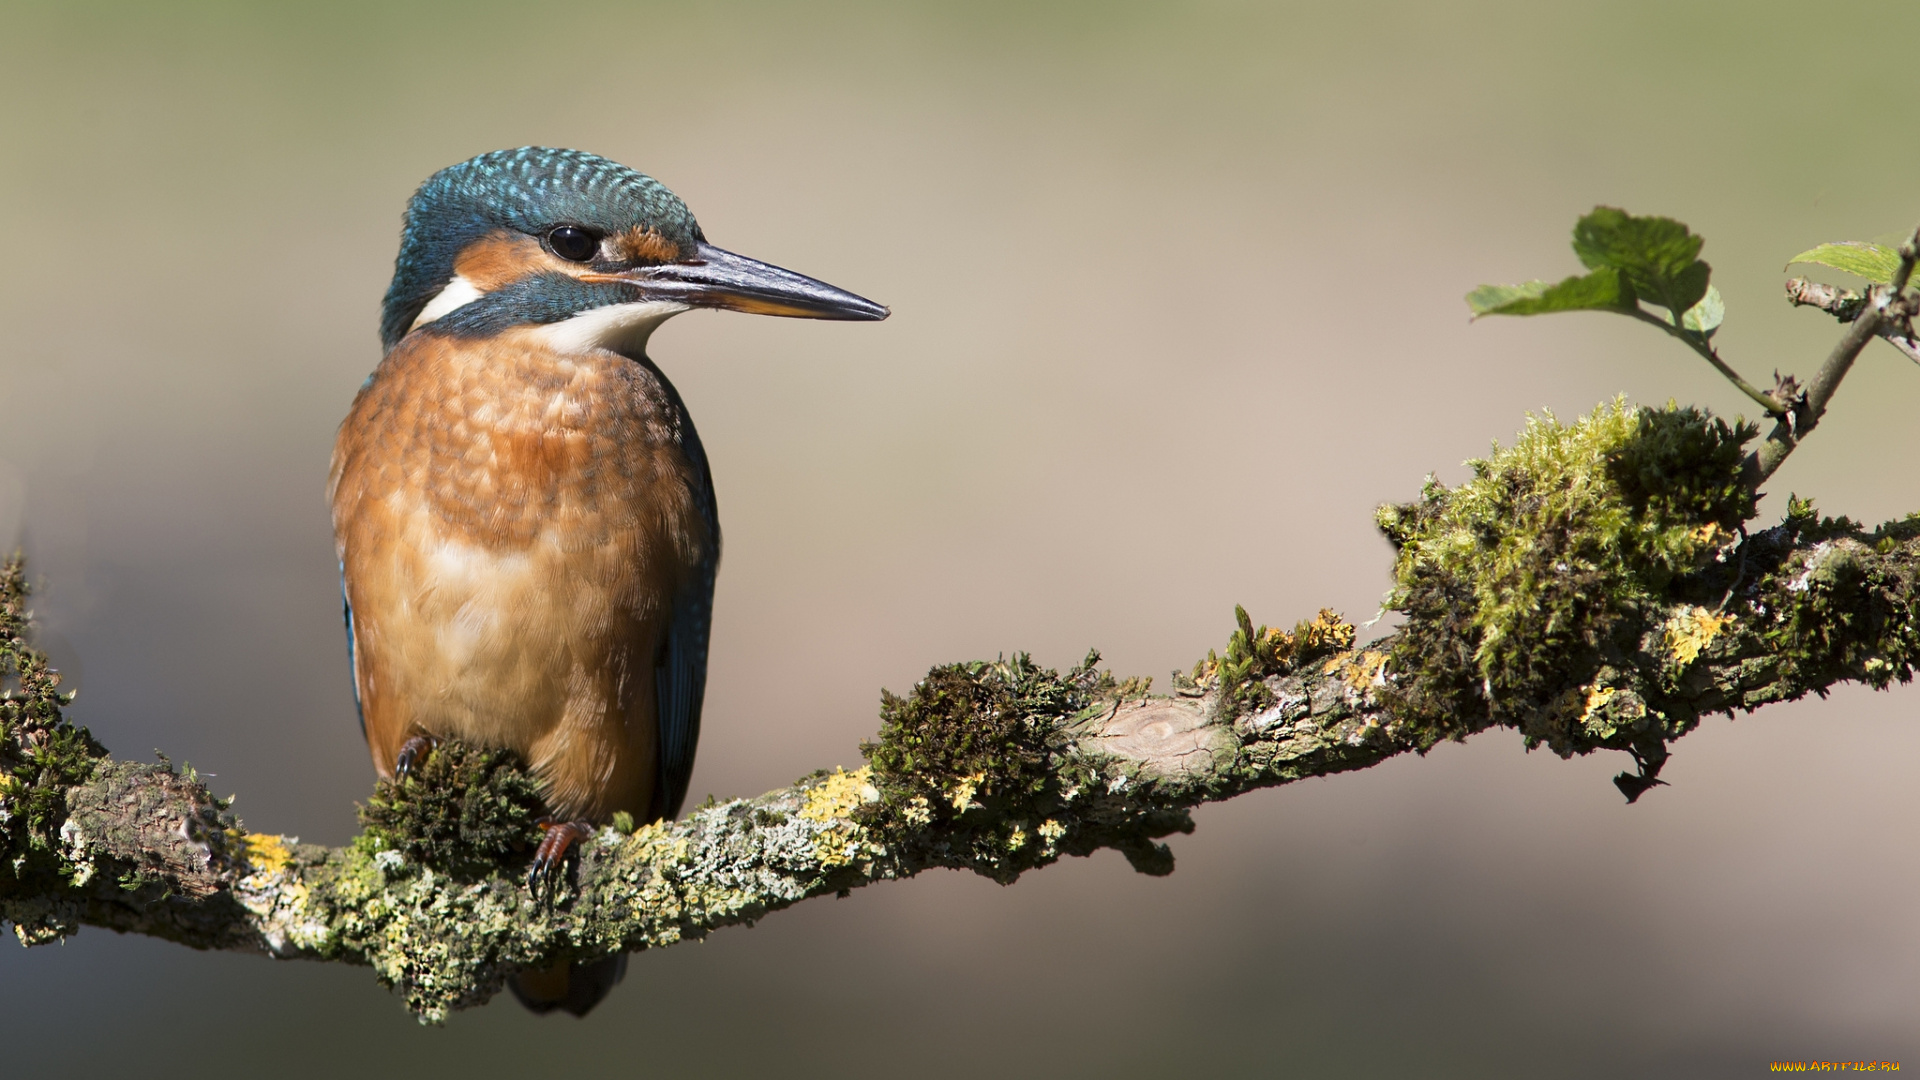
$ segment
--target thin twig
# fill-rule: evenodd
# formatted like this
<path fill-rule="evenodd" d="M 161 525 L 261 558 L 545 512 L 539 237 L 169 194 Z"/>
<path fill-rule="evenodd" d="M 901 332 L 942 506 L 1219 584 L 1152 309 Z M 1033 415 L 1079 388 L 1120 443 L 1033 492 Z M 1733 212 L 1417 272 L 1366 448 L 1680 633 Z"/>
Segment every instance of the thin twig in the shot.
<path fill-rule="evenodd" d="M 1787 299 L 1795 306 L 1812 306 L 1830 314 L 1840 321 L 1849 323 L 1857 319 L 1866 299 L 1859 293 L 1836 286 L 1811 281 L 1805 278 L 1792 278 L 1786 284 Z M 1913 312 L 1907 311 L 1908 318 L 1884 320 L 1879 330 L 1880 336 L 1909 359 L 1920 365 L 1920 336 L 1915 335 L 1909 320 Z"/>
<path fill-rule="evenodd" d="M 1772 397 L 1747 381 L 1717 355 L 1717 351 L 1705 340 L 1704 336 L 1636 307 L 1630 314 L 1642 321 L 1660 328 L 1689 346 L 1703 357 L 1737 388 L 1762 407 L 1770 417 L 1782 415 L 1784 407 Z"/>
<path fill-rule="evenodd" d="M 1805 398 L 1789 415 L 1781 418 L 1762 445 L 1746 458 L 1745 470 L 1751 484 L 1756 487 L 1770 477 L 1821 419 L 1834 393 L 1863 349 L 1891 318 L 1905 323 L 1906 301 L 1902 296 L 1920 257 L 1920 227 L 1898 248 L 1901 260 L 1888 287 L 1870 287 L 1858 316 L 1810 382 Z"/>

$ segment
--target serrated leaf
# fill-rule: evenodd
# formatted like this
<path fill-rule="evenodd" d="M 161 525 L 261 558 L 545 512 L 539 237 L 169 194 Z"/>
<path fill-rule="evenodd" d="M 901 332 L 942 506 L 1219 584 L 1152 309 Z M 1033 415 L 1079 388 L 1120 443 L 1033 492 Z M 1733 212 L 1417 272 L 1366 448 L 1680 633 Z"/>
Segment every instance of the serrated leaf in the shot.
<path fill-rule="evenodd" d="M 1637 217 L 1617 208 L 1601 206 L 1579 220 L 1574 230 L 1573 249 L 1584 265 L 1595 270 L 1607 268 L 1619 271 L 1637 298 L 1665 307 L 1671 312 L 1686 312 L 1702 301 L 1709 286 L 1710 266 L 1697 258 L 1705 241 L 1679 222 L 1666 217 Z"/>
<path fill-rule="evenodd" d="M 1897 251 L 1877 244 L 1850 241 L 1823 244 L 1794 256 L 1787 265 L 1802 263 L 1821 265 L 1861 277 L 1878 284 L 1890 284 L 1900 261 Z"/>
<path fill-rule="evenodd" d="M 1709 285 L 1704 297 L 1684 314 L 1680 324 L 1686 329 L 1697 332 L 1706 337 L 1711 337 L 1724 320 L 1725 313 L 1724 302 L 1716 287 Z"/>
<path fill-rule="evenodd" d="M 1619 311 L 1633 307 L 1633 298 L 1616 270 L 1600 269 L 1588 275 L 1569 277 L 1556 284 L 1534 281 L 1516 285 L 1483 285 L 1465 296 L 1475 318 L 1485 315 L 1531 315 L 1563 311 L 1590 310 Z"/>

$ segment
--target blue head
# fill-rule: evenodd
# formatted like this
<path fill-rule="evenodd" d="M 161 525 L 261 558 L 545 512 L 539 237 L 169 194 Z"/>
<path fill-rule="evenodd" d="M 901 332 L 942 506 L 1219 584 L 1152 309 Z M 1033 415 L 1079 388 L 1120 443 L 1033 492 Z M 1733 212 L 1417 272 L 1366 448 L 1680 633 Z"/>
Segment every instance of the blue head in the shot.
<path fill-rule="evenodd" d="M 607 159 L 577 150 L 525 147 L 486 153 L 435 173 L 416 192 L 407 206 L 395 274 L 384 301 L 381 326 L 382 345 L 390 350 L 415 328 L 435 333 L 484 336 L 517 325 L 580 322 L 580 340 L 617 347 L 674 313 L 694 307 L 720 307 L 766 314 L 833 319 L 880 319 L 886 308 L 820 282 L 710 246 L 686 204 L 657 180 Z"/>

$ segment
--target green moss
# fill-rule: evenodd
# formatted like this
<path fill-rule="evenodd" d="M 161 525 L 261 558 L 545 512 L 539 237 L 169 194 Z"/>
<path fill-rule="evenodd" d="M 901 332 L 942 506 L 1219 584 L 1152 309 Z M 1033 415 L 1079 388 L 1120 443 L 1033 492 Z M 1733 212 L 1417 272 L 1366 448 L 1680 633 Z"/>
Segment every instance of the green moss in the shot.
<path fill-rule="evenodd" d="M 879 737 L 861 745 L 881 800 L 859 812 L 860 818 L 897 846 L 934 833 L 944 850 L 996 879 L 1010 880 L 1024 869 L 1056 857 L 1053 843 L 1033 842 L 1033 830 L 1065 803 L 1060 785 L 1072 783 L 1073 769 L 1059 757 L 1069 744 L 1068 725 L 1108 708 L 1118 695 L 1144 693 L 1144 683 L 1119 684 L 1097 666 L 1098 652 L 1090 652 L 1082 664 L 1064 674 L 1039 666 L 1024 652 L 1002 661 L 937 666 L 904 697 L 883 691 Z"/>
<path fill-rule="evenodd" d="M 1920 545 L 1920 514 L 1884 524 L 1870 533 L 1847 518 L 1819 517 L 1811 502 L 1795 497 L 1785 522 L 1754 538 L 1758 553 L 1749 571 L 1756 581 L 1752 591 L 1769 599 L 1747 622 L 1746 633 L 1760 640 L 1747 650 L 1765 658 L 1752 672 L 1770 677 L 1744 690 L 1742 704 L 1750 706 L 1778 700 L 1790 700 L 1839 680 L 1858 679 L 1878 688 L 1910 680 L 1920 660 L 1920 584 L 1913 571 L 1915 547 Z"/>
<path fill-rule="evenodd" d="M 1699 574 L 1726 554 L 1739 528 L 1754 514 L 1754 497 L 1740 474 L 1744 445 L 1758 433 L 1750 424 L 1731 425 L 1693 408 L 1645 409 L 1617 401 L 1568 426 L 1548 415 L 1532 419 L 1513 445 L 1471 463 L 1473 478 L 1451 490 L 1430 479 L 1418 502 L 1381 508 L 1376 521 L 1396 547 L 1395 582 L 1386 602 L 1408 618 L 1388 657 L 1389 697 L 1398 716 L 1427 741 L 1462 736 L 1494 722 L 1518 725 L 1529 739 L 1565 755 L 1606 746 L 1656 749 L 1665 735 L 1657 711 L 1623 712 L 1628 723 L 1596 725 L 1585 696 L 1576 693 L 1610 670 L 1623 676 L 1646 665 L 1644 641 L 1676 601 L 1710 594 L 1712 575 Z"/>
<path fill-rule="evenodd" d="M 1111 676 L 1096 669 L 1097 653 L 1065 675 L 1037 665 L 1023 652 L 1008 660 L 951 664 L 933 668 L 904 698 L 883 690 L 879 739 L 862 745 L 884 803 L 899 805 L 920 797 L 945 808 L 936 815 L 944 820 L 964 813 L 964 802 L 978 801 L 985 805 L 1028 800 L 1048 782 L 1050 756 L 1066 746 L 1062 722 L 1103 702 L 1114 685 Z M 973 797 L 954 807 L 954 795 L 964 787 Z"/>
<path fill-rule="evenodd" d="M 23 939 L 52 940 L 65 928 L 58 917 L 37 918 L 6 903 L 9 898 L 37 895 L 70 883 L 76 869 L 60 856 L 59 831 L 67 816 L 66 789 L 90 780 L 107 751 L 84 729 L 69 724 L 62 712 L 73 696 L 59 691 L 60 676 L 29 642 L 28 589 L 21 560 L 16 556 L 0 567 L 0 849 L 0 916 L 14 921 Z"/>
<path fill-rule="evenodd" d="M 1291 632 L 1254 625 L 1244 607 L 1235 606 L 1236 627 L 1222 655 L 1212 651 L 1187 674 L 1176 673 L 1175 689 L 1199 691 L 1217 687 L 1216 716 L 1227 717 L 1264 708 L 1274 697 L 1264 681 L 1269 678 L 1294 673 L 1317 661 L 1351 648 L 1355 639 L 1355 628 L 1330 609 L 1322 609 L 1315 618 L 1298 621 Z"/>
<path fill-rule="evenodd" d="M 537 822 L 545 811 L 536 783 L 511 751 L 477 748 L 453 739 L 440 742 L 402 783 L 381 781 L 360 814 L 367 835 L 377 846 L 394 850 L 413 860 L 468 880 L 480 879 L 497 870 L 503 862 L 525 854 L 538 839 Z"/>

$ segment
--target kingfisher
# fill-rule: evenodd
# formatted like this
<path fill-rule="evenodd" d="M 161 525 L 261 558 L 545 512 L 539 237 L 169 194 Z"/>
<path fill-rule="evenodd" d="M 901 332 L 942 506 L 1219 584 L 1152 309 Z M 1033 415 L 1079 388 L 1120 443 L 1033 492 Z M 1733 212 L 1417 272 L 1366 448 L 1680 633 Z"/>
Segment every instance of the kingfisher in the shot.
<path fill-rule="evenodd" d="M 669 317 L 699 307 L 811 319 L 882 320 L 889 308 L 820 281 L 712 246 L 684 202 L 654 178 L 582 150 L 525 147 L 486 153 L 434 173 L 410 198 L 379 325 L 384 357 L 359 391 L 338 433 L 327 486 L 342 577 L 350 660 L 363 733 L 379 777 L 399 779 L 442 737 L 514 751 L 527 763 L 552 814 L 529 873 L 530 888 L 563 865 L 568 848 L 623 810 L 640 823 L 676 816 L 686 795 L 700 726 L 721 537 L 708 459 L 680 395 L 645 350 L 650 334 Z M 586 1014 L 621 977 L 624 955 L 518 974 L 509 984 L 528 1008 Z"/>

